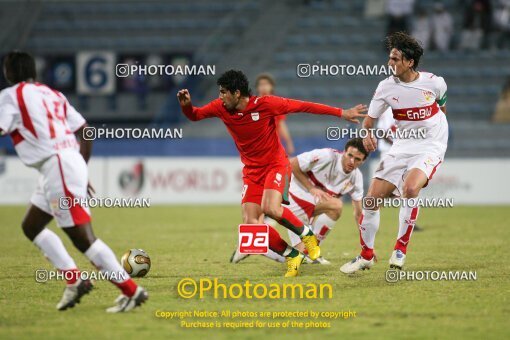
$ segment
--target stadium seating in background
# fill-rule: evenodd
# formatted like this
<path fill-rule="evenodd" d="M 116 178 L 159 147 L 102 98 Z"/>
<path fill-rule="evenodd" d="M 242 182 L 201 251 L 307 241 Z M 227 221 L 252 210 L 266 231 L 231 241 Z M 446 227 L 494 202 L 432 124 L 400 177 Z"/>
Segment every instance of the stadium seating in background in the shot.
<path fill-rule="evenodd" d="M 359 65 L 381 65 L 388 61 L 382 43 L 388 25 L 378 0 L 282 1 L 260 0 L 239 1 L 235 0 L 215 1 L 200 0 L 176 1 L 123 2 L 107 0 L 100 2 L 74 1 L 52 1 L 32 6 L 23 29 L 10 30 L 11 35 L 1 34 L 4 50 L 21 45 L 25 49 L 37 55 L 76 53 L 81 50 L 111 50 L 119 54 L 180 53 L 190 54 L 195 62 L 217 65 L 217 74 L 230 67 L 243 68 L 253 82 L 255 75 L 261 72 L 271 72 L 277 80 L 277 94 L 345 107 L 361 103 L 368 104 L 375 89 L 382 77 L 320 76 L 301 78 L 296 73 L 298 64 Z M 503 147 L 510 151 L 510 143 L 507 138 L 510 128 L 505 125 L 494 127 L 490 122 L 505 80 L 510 74 L 510 50 L 493 49 L 461 51 L 454 49 L 443 53 L 426 50 L 419 69 L 444 76 L 448 84 L 448 116 L 451 122 L 453 147 L 448 150 L 452 155 L 464 155 L 473 145 L 472 137 L 480 135 L 485 139 L 475 153 L 499 155 Z M 153 120 L 179 122 L 171 118 L 181 114 L 175 102 L 175 92 L 172 88 L 171 92 L 149 92 L 146 109 L 140 111 L 135 94 L 116 93 L 117 104 L 112 111 L 111 98 L 98 96 L 84 100 L 73 93 L 65 94 L 89 120 L 99 122 L 145 124 Z M 309 146 L 328 126 L 337 122 L 328 118 L 298 115 L 289 119 L 289 125 L 297 140 L 298 145 Z M 225 137 L 225 130 L 218 121 L 197 123 L 186 129 L 188 137 Z M 195 103 L 201 104 L 217 95 L 214 76 L 192 82 Z M 453 38 L 453 46 L 458 46 L 464 11 L 456 0 L 441 1 L 454 18 L 456 32 Z M 24 12 L 21 1 L 2 8 L 1 19 L 12 28 L 8 17 L 17 18 Z M 432 8 L 433 0 L 419 1 L 420 6 Z M 373 6 L 365 11 L 365 3 Z"/>
<path fill-rule="evenodd" d="M 77 1 L 61 1 L 43 2 L 30 6 L 27 1 L 12 2 L 2 8 L 2 18 L 16 17 L 18 22 L 27 11 L 22 5 L 26 3 L 30 8 L 33 20 L 23 27 L 13 27 L 11 34 L 12 46 L 18 48 L 22 44 L 24 48 L 36 56 L 46 56 L 74 55 L 80 51 L 114 51 L 117 55 L 180 54 L 194 56 L 206 45 L 208 52 L 202 54 L 201 62 L 211 64 L 221 57 L 221 51 L 236 40 L 236 36 L 248 26 L 252 17 L 258 15 L 260 7 L 258 1 L 252 0 L 240 2 L 233 0 L 214 2 L 204 0 L 172 1 L 124 2 L 111 0 L 99 2 Z M 116 93 L 115 97 L 93 96 L 83 97 L 71 92 L 65 94 L 90 121 L 99 123 L 104 122 L 123 124 L 149 124 L 167 104 L 168 92 L 151 91 L 145 100 L 146 104 L 142 109 L 137 103 L 137 93 Z M 7 43 L 0 47 L 4 52 L 12 48 Z M 242 10 L 244 15 L 234 15 Z"/>

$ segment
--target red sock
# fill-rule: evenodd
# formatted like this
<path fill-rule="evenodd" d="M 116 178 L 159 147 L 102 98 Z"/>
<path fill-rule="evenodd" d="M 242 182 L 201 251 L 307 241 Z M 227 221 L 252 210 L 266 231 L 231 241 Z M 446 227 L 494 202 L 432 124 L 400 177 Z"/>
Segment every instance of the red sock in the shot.
<path fill-rule="evenodd" d="M 371 260 L 373 258 L 374 254 L 373 249 L 369 248 L 365 246 L 366 247 L 362 247 L 362 250 L 360 255 L 365 259 L 367 260 Z"/>
<path fill-rule="evenodd" d="M 59 270 L 63 273 L 67 284 L 70 285 L 74 284 L 80 276 L 80 271 L 76 268 L 72 269 L 66 270 Z"/>
<path fill-rule="evenodd" d="M 394 250 L 401 250 L 405 254 L 416 222 L 419 212 L 419 207 L 409 208 L 411 207 L 401 207 L 399 215 L 399 229 L 398 238 L 395 245 Z"/>
<path fill-rule="evenodd" d="M 300 236 L 302 235 L 304 228 L 304 224 L 286 207 L 281 207 L 283 208 L 283 212 L 281 217 L 279 221 L 278 222 L 285 227 Z"/>
<path fill-rule="evenodd" d="M 137 288 L 137 284 L 130 278 L 125 281 L 120 283 L 119 283 L 112 281 L 111 282 L 115 285 L 121 290 L 123 294 L 129 297 L 133 296 L 135 293 Z"/>
<path fill-rule="evenodd" d="M 410 225 L 409 225 L 407 230 L 405 234 L 397 240 L 397 241 L 395 245 L 394 250 L 400 250 L 405 254 L 406 254 L 407 246 L 409 242 L 410 237 L 414 226 Z"/>
<path fill-rule="evenodd" d="M 270 226 L 269 227 L 269 248 L 275 252 L 281 255 L 284 253 L 288 246 L 288 244 L 282 239 L 277 230 Z"/>
<path fill-rule="evenodd" d="M 369 248 L 365 243 L 362 236 L 361 229 L 360 230 L 360 242 L 362 249 L 360 254 L 363 258 L 367 260 L 371 260 L 373 258 L 374 254 L 373 248 Z M 363 218 L 363 214 L 360 219 L 360 225 Z"/>

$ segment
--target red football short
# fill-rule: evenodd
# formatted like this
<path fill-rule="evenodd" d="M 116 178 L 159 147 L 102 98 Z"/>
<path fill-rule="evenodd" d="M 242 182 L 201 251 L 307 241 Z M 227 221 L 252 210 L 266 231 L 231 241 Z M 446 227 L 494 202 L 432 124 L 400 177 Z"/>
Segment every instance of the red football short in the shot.
<path fill-rule="evenodd" d="M 288 197 L 289 188 L 292 171 L 289 161 L 285 163 L 255 171 L 249 169 L 245 169 L 243 177 L 243 181 L 242 204 L 249 202 L 261 205 L 263 191 L 266 189 L 273 189 L 278 191 L 282 194 L 283 200 L 283 204 L 289 204 Z"/>

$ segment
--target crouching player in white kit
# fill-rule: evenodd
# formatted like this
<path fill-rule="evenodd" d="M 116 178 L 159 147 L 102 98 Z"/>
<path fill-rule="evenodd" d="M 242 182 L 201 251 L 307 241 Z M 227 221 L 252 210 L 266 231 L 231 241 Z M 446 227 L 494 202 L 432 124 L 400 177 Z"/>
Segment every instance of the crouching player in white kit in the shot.
<path fill-rule="evenodd" d="M 354 138 L 347 142 L 343 152 L 331 148 L 317 149 L 303 153 L 291 159 L 292 173 L 291 182 L 289 190 L 289 208 L 305 225 L 310 225 L 320 244 L 323 242 L 341 216 L 343 207 L 342 196 L 349 194 L 352 200 L 355 223 L 359 220 L 362 210 L 361 200 L 363 196 L 363 179 L 361 171 L 358 169 L 368 157 L 368 153 L 364 148 L 362 139 Z M 298 235 L 289 230 L 289 237 L 293 246 L 301 252 L 306 253 L 303 245 Z M 280 262 L 285 262 L 285 257 L 270 251 L 265 256 Z M 247 257 L 247 254 L 240 254 L 236 251 L 232 257 L 231 262 L 236 263 Z M 314 261 L 305 256 L 306 261 L 310 263 L 331 264 L 321 256 Z"/>
<path fill-rule="evenodd" d="M 91 150 L 91 141 L 82 140 L 78 142 L 75 134 L 81 136 L 86 123 L 83 117 L 73 108 L 62 94 L 42 84 L 34 82 L 36 71 L 34 59 L 28 54 L 23 52 L 11 52 L 4 59 L 4 74 L 6 79 L 12 86 L 0 91 L 0 133 L 10 135 L 18 155 L 23 163 L 38 170 L 40 174 L 38 186 L 31 199 L 31 204 L 22 223 L 22 228 L 28 239 L 38 246 L 54 267 L 62 273 L 67 282 L 62 299 L 57 305 L 57 310 L 65 310 L 80 302 L 81 297 L 89 292 L 93 287 L 90 280 L 81 278 L 79 270 L 58 236 L 46 227 L 53 217 L 70 238 L 75 246 L 123 292 L 116 300 L 116 305 L 106 310 L 110 312 L 126 312 L 140 305 L 148 298 L 147 292 L 132 280 L 117 260 L 112 250 L 102 241 L 96 238 L 92 230 L 90 212 L 88 207 L 73 203 L 77 200 L 87 199 L 88 188 L 88 173 L 87 164 Z M 63 207 L 63 199 L 67 202 Z"/>
<path fill-rule="evenodd" d="M 448 125 L 445 114 L 446 95 L 447 87 L 443 78 L 430 73 L 416 71 L 423 49 L 415 39 L 402 32 L 397 32 L 387 37 L 387 45 L 390 52 L 388 64 L 395 68 L 396 74 L 380 82 L 371 101 L 368 114 L 363 123 L 363 128 L 372 129 L 376 119 L 380 117 L 389 106 L 391 108 L 399 130 L 425 129 L 425 138 L 407 139 L 395 138 L 390 150 L 381 161 L 375 173 L 366 197 L 362 216 L 359 223 L 360 232 L 361 254 L 341 267 L 341 271 L 347 274 L 372 267 L 374 263 L 374 248 L 375 236 L 379 226 L 380 216 L 378 200 L 392 195 L 399 196 L 405 199 L 418 197 L 420 190 L 426 186 L 443 161 L 447 146 L 448 134 Z M 396 243 L 390 261 L 390 267 L 403 269 L 408 243 L 418 216 L 419 207 L 410 205 L 408 200 L 406 204 L 402 204 L 399 215 L 399 229 Z M 377 141 L 371 135 L 363 140 L 366 150 L 372 151 L 376 150 Z"/>

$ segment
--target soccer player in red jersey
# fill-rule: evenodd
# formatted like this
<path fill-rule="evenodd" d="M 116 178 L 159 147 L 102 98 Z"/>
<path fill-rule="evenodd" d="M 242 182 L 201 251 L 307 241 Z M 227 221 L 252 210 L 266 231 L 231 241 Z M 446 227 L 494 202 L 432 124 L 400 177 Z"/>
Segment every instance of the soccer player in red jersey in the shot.
<path fill-rule="evenodd" d="M 357 118 L 365 117 L 366 106 L 361 104 L 348 110 L 315 103 L 268 95 L 260 97 L 250 95 L 248 79 L 241 71 L 231 70 L 221 75 L 217 82 L 219 89 L 219 98 L 201 107 L 193 107 L 188 89 L 178 91 L 177 96 L 183 112 L 192 122 L 208 118 L 217 117 L 223 121 L 234 140 L 244 165 L 243 172 L 242 213 L 244 223 L 253 224 L 262 223 L 265 214 L 301 237 L 310 258 L 315 259 L 320 256 L 320 249 L 316 238 L 311 229 L 307 226 L 281 203 L 288 204 L 288 189 L 292 171 L 289 161 L 277 133 L 275 121 L 276 116 L 297 112 L 330 115 L 341 117 L 351 122 L 360 123 Z M 296 276 L 303 257 L 297 250 L 291 247 L 281 238 L 276 230 L 270 227 L 269 232 L 269 249 L 287 258 L 287 277 Z"/>

